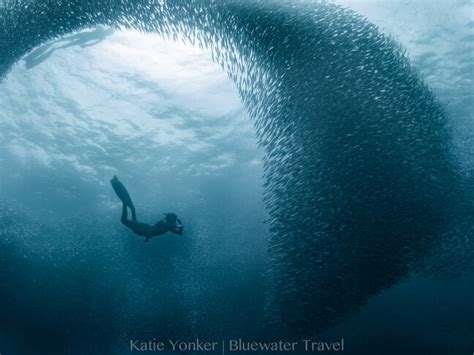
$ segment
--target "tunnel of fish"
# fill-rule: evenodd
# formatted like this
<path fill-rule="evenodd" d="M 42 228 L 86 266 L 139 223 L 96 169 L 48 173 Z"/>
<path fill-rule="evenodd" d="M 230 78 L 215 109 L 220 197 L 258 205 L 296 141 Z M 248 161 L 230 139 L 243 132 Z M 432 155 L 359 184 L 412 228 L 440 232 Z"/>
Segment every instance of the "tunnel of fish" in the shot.
<path fill-rule="evenodd" d="M 194 45 L 211 49 L 214 59 L 235 83 L 255 128 L 257 139 L 264 152 L 265 205 L 270 215 L 271 240 L 267 248 L 270 261 L 267 274 L 265 323 L 270 331 L 285 334 L 313 334 L 350 315 L 371 296 L 391 286 L 421 265 L 427 253 L 433 254 L 448 240 L 460 240 L 472 231 L 472 218 L 465 214 L 472 197 L 451 154 L 451 139 L 443 107 L 411 66 L 402 47 L 361 16 L 348 9 L 324 2 L 256 1 L 199 1 L 107 0 L 35 1 L 5 1 L 0 13 L 0 76 L 5 77 L 16 62 L 43 43 L 96 25 L 158 33 L 167 38 L 185 40 Z"/>

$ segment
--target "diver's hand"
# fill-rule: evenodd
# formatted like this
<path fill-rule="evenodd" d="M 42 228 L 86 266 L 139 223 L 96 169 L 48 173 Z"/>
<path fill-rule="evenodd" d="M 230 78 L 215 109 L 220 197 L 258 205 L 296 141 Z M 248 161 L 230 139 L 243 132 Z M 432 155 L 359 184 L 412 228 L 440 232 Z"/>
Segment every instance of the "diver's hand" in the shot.
<path fill-rule="evenodd" d="M 147 237 L 149 236 L 145 237 L 145 242 L 149 242 L 147 241 L 151 239 L 151 237 Z"/>

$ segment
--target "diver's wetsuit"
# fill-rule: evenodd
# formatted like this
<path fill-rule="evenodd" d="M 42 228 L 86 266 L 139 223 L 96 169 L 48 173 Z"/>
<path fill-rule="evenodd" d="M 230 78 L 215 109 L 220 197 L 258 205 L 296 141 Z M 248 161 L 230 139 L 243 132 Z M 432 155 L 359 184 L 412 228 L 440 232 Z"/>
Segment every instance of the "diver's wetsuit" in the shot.
<path fill-rule="evenodd" d="M 152 237 L 161 235 L 167 232 L 171 232 L 175 234 L 182 235 L 183 231 L 183 226 L 181 222 L 174 213 L 165 213 L 166 217 L 162 220 L 159 221 L 153 226 L 143 223 L 137 221 L 134 205 L 128 192 L 124 185 L 120 182 L 116 175 L 110 180 L 113 189 L 123 204 L 121 221 L 125 226 L 129 227 L 132 231 L 138 235 L 146 237 L 146 241 Z M 132 213 L 132 220 L 128 220 L 128 208 L 130 208 Z"/>
<path fill-rule="evenodd" d="M 171 232 L 175 234 L 182 235 L 183 229 L 181 222 L 177 217 L 176 219 L 176 223 L 168 223 L 166 219 L 160 220 L 156 224 L 152 226 L 145 223 L 141 223 L 137 221 L 136 216 L 134 209 L 132 209 L 132 220 L 128 220 L 128 213 L 127 206 L 124 202 L 122 210 L 121 222 L 126 226 L 130 228 L 135 234 L 146 237 L 148 241 L 148 239 L 152 237 L 161 235 L 167 232 Z"/>

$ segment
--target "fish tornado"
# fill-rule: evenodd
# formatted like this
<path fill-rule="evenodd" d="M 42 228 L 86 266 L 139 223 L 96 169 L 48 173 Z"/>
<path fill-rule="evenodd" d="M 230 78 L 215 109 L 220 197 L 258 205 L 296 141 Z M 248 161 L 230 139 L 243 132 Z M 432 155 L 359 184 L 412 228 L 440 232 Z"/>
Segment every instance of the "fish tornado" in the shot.
<path fill-rule="evenodd" d="M 369 297 L 389 287 L 418 268 L 425 256 L 434 253 L 448 240 L 460 240 L 472 232 L 472 218 L 467 215 L 473 194 L 464 190 L 464 180 L 452 155 L 450 131 L 443 108 L 412 67 L 403 50 L 397 43 L 353 11 L 325 2 L 255 1 L 48 0 L 5 1 L 0 8 L 0 77 L 4 78 L 15 63 L 42 43 L 91 26 L 102 25 L 160 34 L 167 38 L 182 39 L 194 45 L 210 49 L 215 60 L 234 82 L 254 124 L 258 141 L 264 152 L 265 203 L 270 215 L 271 240 L 268 247 L 270 259 L 267 281 L 267 306 L 265 323 L 273 334 L 314 334 L 350 315 L 366 302 Z"/>

